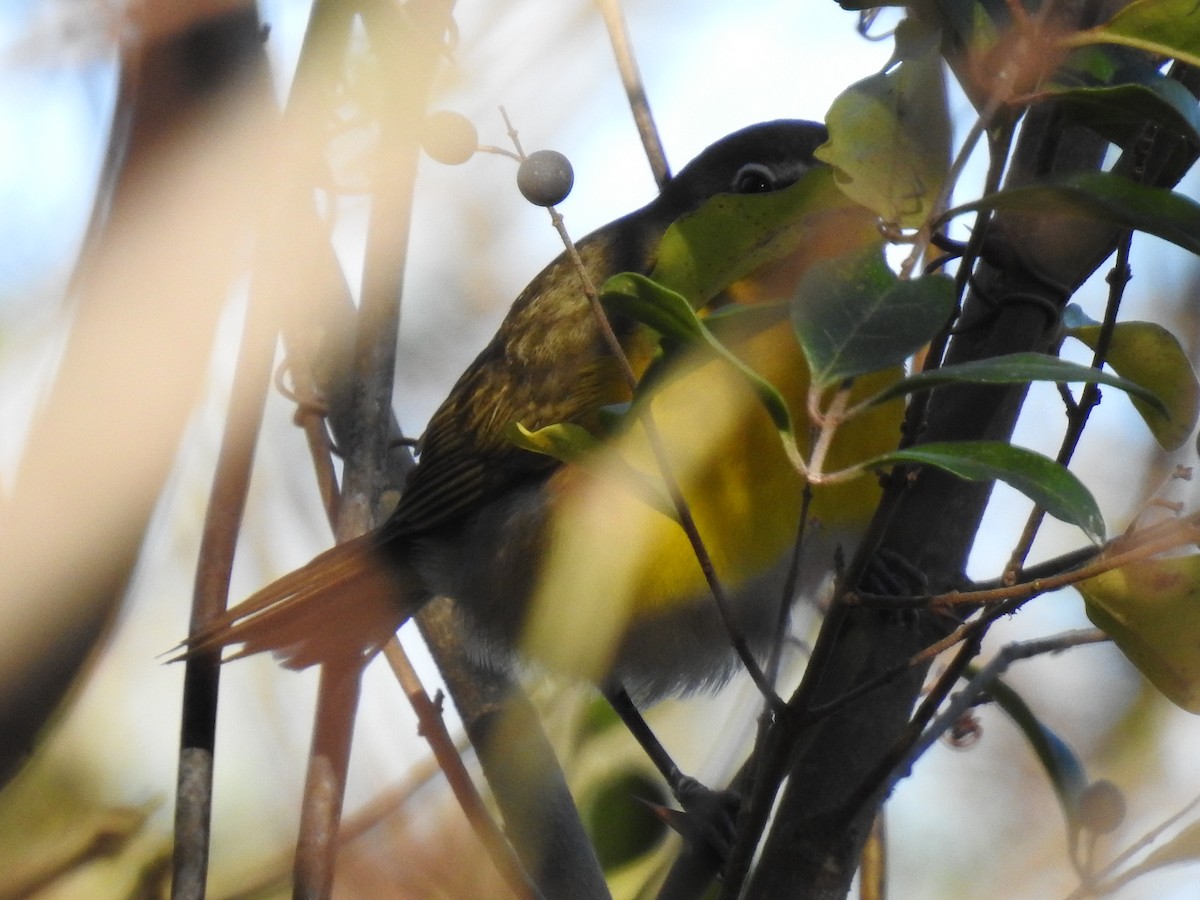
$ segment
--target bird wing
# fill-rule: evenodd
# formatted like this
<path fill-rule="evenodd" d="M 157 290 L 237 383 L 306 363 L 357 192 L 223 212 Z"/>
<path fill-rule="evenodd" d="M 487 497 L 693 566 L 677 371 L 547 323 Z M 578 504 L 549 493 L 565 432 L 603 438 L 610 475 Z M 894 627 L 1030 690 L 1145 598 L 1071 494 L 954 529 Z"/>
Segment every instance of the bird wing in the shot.
<path fill-rule="evenodd" d="M 412 472 L 398 507 L 384 527 L 390 538 L 427 531 L 447 523 L 523 481 L 544 478 L 560 461 L 514 445 L 508 431 L 514 422 L 532 430 L 556 423 L 575 423 L 597 434 L 601 407 L 629 399 L 630 393 L 617 360 L 612 356 L 570 261 L 563 256 L 546 268 L 519 296 L 493 339 L 458 380 L 443 405 L 435 412 L 421 441 L 420 463 Z M 595 232 L 577 246 L 584 263 L 595 277 L 623 268 L 646 268 L 646 242 L 636 223 L 628 223 L 622 247 L 614 247 L 608 228 Z M 616 324 L 619 340 L 629 348 L 645 330 L 631 322 Z"/>
<path fill-rule="evenodd" d="M 385 527 L 391 537 L 428 531 L 457 518 L 520 483 L 545 478 L 561 461 L 517 446 L 509 437 L 509 426 L 516 422 L 532 430 L 558 423 L 575 423 L 596 433 L 599 427 L 599 411 L 603 406 L 629 398 L 615 360 L 603 349 L 597 349 L 589 358 L 566 361 L 560 372 L 558 364 L 542 367 L 507 364 L 484 353 L 464 375 L 446 403 L 435 413 L 423 438 L 419 465 L 413 470 L 399 506 Z M 561 381 L 570 376 L 570 391 L 563 392 Z"/>

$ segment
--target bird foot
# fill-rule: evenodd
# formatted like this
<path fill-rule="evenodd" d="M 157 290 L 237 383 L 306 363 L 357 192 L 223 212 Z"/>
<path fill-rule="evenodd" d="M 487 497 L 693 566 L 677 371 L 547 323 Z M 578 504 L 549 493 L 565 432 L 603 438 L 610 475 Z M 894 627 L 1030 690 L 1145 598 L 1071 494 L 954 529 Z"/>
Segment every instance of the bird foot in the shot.
<path fill-rule="evenodd" d="M 713 790 L 695 779 L 681 774 L 674 781 L 670 788 L 681 808 L 677 810 L 654 806 L 654 810 L 667 825 L 679 834 L 695 849 L 707 851 L 723 862 L 731 852 L 735 841 L 738 816 L 742 802 L 741 794 L 731 790 Z"/>

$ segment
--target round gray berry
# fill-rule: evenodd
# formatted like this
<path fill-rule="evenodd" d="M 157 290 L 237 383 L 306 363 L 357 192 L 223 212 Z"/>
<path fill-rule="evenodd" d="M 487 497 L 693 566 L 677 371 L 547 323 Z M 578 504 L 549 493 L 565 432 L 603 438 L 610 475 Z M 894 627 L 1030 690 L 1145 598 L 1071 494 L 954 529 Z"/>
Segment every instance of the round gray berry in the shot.
<path fill-rule="evenodd" d="M 565 199 L 572 189 L 574 176 L 570 161 L 560 152 L 549 150 L 540 150 L 531 154 L 523 160 L 518 170 L 517 179 L 518 188 L 524 197 L 533 204 L 545 207 L 553 206 Z"/>

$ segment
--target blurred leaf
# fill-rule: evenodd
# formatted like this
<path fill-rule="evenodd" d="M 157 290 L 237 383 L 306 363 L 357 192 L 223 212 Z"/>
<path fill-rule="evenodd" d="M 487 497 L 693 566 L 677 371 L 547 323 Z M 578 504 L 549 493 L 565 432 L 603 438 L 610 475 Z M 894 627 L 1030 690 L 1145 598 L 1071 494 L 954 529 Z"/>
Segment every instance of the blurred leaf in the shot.
<path fill-rule="evenodd" d="M 1001 191 L 948 211 L 947 218 L 969 211 L 985 209 L 1037 213 L 1053 213 L 1102 221 L 1148 233 L 1169 241 L 1193 253 L 1200 253 L 1200 204 L 1180 194 L 1165 189 L 1143 186 L 1121 176 L 1108 173 L 1080 173 L 1055 182 Z"/>
<path fill-rule="evenodd" d="M 933 275 L 902 282 L 886 265 L 881 242 L 865 249 L 814 265 L 800 280 L 792 305 L 792 319 L 799 341 L 806 355 L 815 385 L 825 387 L 851 377 L 896 366 L 927 343 L 948 320 L 954 308 L 953 282 L 946 276 Z"/>
<path fill-rule="evenodd" d="M 1120 322 L 1115 325 L 1105 362 L 1125 379 L 1153 393 L 1155 403 L 1148 403 L 1140 392 L 1129 391 L 1132 402 L 1159 444 L 1166 450 L 1174 450 L 1181 446 L 1192 433 L 1200 413 L 1200 384 L 1190 360 L 1176 337 L 1160 325 L 1147 322 Z M 1100 324 L 1078 324 L 1066 332 L 1095 351 L 1101 330 Z"/>
<path fill-rule="evenodd" d="M 1094 498 L 1078 478 L 1057 462 L 1033 451 L 996 441 L 964 441 L 924 444 L 886 454 L 864 465 L 869 468 L 893 464 L 914 464 L 934 466 L 966 480 L 979 481 L 1000 480 L 1027 496 L 1050 515 L 1081 528 L 1097 544 L 1103 540 L 1105 528 L 1102 516 Z"/>
<path fill-rule="evenodd" d="M 592 434 L 580 426 L 569 423 L 557 423 L 532 431 L 517 421 L 508 425 L 507 436 L 512 443 L 524 449 L 603 474 L 605 470 L 599 460 L 600 454 L 594 452 L 601 444 Z M 629 467 L 624 467 L 624 475 L 627 486 L 638 493 L 645 503 L 670 518 L 675 517 L 675 504 L 660 483 Z M 620 466 L 620 460 L 612 457 L 607 465 Z"/>
<path fill-rule="evenodd" d="M 827 117 L 831 140 L 816 151 L 817 157 L 835 167 L 839 186 L 848 196 L 879 214 L 885 221 L 912 228 L 921 227 L 934 211 L 933 206 L 947 175 L 951 150 L 949 121 L 941 56 L 934 41 L 920 54 L 906 59 L 890 72 L 873 75 L 851 86 L 833 102 Z"/>
<path fill-rule="evenodd" d="M 1023 352 L 942 367 L 908 377 L 881 394 L 875 402 L 881 402 L 893 397 L 956 383 L 1017 384 L 1038 381 L 1060 383 L 1098 383 L 1118 388 L 1140 399 L 1143 404 L 1159 411 L 1160 419 L 1168 409 L 1150 387 L 1086 366 L 1041 353 Z"/>
<path fill-rule="evenodd" d="M 832 234 L 845 239 L 857 234 L 874 235 L 874 219 L 867 210 L 851 201 L 837 188 L 830 170 L 819 168 L 806 173 L 796 184 L 782 190 L 759 194 L 717 194 L 693 213 L 680 218 L 669 227 L 659 245 L 656 262 L 650 277 L 654 282 L 683 296 L 697 310 L 734 283 L 768 263 L 820 245 Z"/>
<path fill-rule="evenodd" d="M 1107 23 L 1072 35 L 1063 41 L 1069 46 L 1080 46 L 1093 43 L 1115 43 L 1187 62 L 1193 65 L 1200 65 L 1200 7 L 1192 0 L 1136 0 L 1117 12 Z"/>
<path fill-rule="evenodd" d="M 997 679 L 989 688 L 992 698 L 1001 709 L 1008 714 L 1024 735 L 1050 779 L 1068 823 L 1076 824 L 1080 799 L 1090 784 L 1082 761 L 1069 745 L 1051 729 L 1040 721 L 1020 695 L 1005 683 Z"/>
<path fill-rule="evenodd" d="M 37 834 L 7 835 L 6 841 L 23 844 L 20 860 L 6 867 L 0 878 L 0 897 L 23 897 L 69 890 L 73 881 L 77 886 L 79 874 L 101 860 L 114 861 L 112 876 L 126 883 L 146 861 L 137 850 L 135 841 L 146 836 L 148 823 L 156 803 L 141 808 L 125 807 L 103 808 L 94 810 L 74 809 L 70 821 L 62 824 L 54 835 Z"/>
<path fill-rule="evenodd" d="M 1132 663 L 1170 700 L 1192 713 L 1200 713 L 1200 554 L 1133 563 L 1082 582 L 1076 586 L 1084 599 L 1089 618 L 1110 636 Z"/>
<path fill-rule="evenodd" d="M 610 773 L 583 803 L 585 821 L 602 868 L 607 872 L 624 865 L 654 850 L 666 832 L 666 826 L 645 803 L 661 805 L 670 802 L 660 782 L 635 768 Z"/>
<path fill-rule="evenodd" d="M 574 736 L 577 741 L 585 741 L 615 729 L 620 729 L 623 725 L 622 721 L 608 701 L 601 694 L 595 693 L 585 704 L 578 725 L 578 732 Z"/>
<path fill-rule="evenodd" d="M 1128 64 L 1128 55 L 1118 48 L 1107 45 L 1088 45 L 1073 50 L 1053 75 L 1053 81 L 1044 86 L 1048 89 L 1088 87 L 1107 87 L 1122 81 L 1135 80 L 1129 77 L 1119 77 L 1118 73 Z M 1147 64 L 1146 68 L 1158 72 Z"/>

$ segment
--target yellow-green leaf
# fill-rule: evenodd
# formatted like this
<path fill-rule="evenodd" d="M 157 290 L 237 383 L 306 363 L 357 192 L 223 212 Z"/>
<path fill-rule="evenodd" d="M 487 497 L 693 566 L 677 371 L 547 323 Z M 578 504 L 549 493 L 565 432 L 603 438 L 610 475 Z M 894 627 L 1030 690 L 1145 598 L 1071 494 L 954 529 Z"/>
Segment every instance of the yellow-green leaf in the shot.
<path fill-rule="evenodd" d="M 879 214 L 885 221 L 907 227 L 920 227 L 929 218 L 948 171 L 951 145 L 942 62 L 935 43 L 923 54 L 907 59 L 890 72 L 873 75 L 851 86 L 834 101 L 827 118 L 831 140 L 816 151 L 817 157 L 833 166 L 838 174 L 838 184 L 848 196 Z"/>
<path fill-rule="evenodd" d="M 1109 635 L 1126 656 L 1165 696 L 1189 712 L 1200 713 L 1200 554 L 1134 563 L 1081 582 L 1077 587 L 1084 598 L 1089 618 Z"/>
<path fill-rule="evenodd" d="M 568 423 L 557 423 L 532 431 L 518 422 L 513 422 L 508 426 L 507 435 L 510 441 L 523 449 L 549 456 L 564 462 L 575 462 L 598 445 L 597 439 L 581 426 Z"/>
<path fill-rule="evenodd" d="M 1117 12 L 1107 23 L 1075 34 L 1063 42 L 1070 46 L 1079 46 L 1095 43 L 1116 43 L 1187 62 L 1193 65 L 1200 65 L 1200 6 L 1193 0 L 1136 0 Z"/>
<path fill-rule="evenodd" d="M 1160 445 L 1167 450 L 1174 450 L 1183 444 L 1192 433 L 1200 413 L 1200 383 L 1188 357 L 1176 337 L 1160 325 L 1147 322 L 1120 322 L 1115 326 L 1106 359 L 1107 364 L 1123 378 L 1151 391 L 1162 403 L 1161 409 L 1130 393 L 1130 399 Z M 1067 333 L 1095 350 L 1100 334 L 1100 325 L 1082 325 L 1070 329 Z"/>

